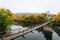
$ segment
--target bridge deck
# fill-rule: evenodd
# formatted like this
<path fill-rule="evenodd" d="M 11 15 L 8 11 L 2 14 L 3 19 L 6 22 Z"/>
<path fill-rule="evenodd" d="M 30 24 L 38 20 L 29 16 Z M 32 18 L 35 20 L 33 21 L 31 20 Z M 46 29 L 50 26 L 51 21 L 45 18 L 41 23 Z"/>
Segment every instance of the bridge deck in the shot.
<path fill-rule="evenodd" d="M 18 37 L 28 33 L 34 30 L 46 25 L 52 21 L 48 21 L 48 22 L 42 24 L 38 26 L 31 29 L 28 29 L 24 31 L 19 33 L 20 32 L 7 36 L 4 37 L 4 40 L 9 40 L 14 39 Z M 0 38 L 0 40 L 1 40 L 1 39 Z"/>

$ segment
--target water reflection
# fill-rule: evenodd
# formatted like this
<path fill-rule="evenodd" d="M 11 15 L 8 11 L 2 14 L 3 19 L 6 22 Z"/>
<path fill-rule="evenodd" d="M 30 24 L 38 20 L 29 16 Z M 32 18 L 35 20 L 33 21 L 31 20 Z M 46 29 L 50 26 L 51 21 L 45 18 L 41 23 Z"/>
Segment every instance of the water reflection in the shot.
<path fill-rule="evenodd" d="M 52 32 L 48 31 L 43 30 L 45 29 L 40 28 L 36 30 L 39 32 L 43 32 L 41 33 L 44 34 L 45 39 L 48 40 L 52 40 L 52 33 L 54 32 L 50 31 Z"/>
<path fill-rule="evenodd" d="M 48 32 L 42 31 L 44 35 L 44 36 L 46 39 L 47 40 L 52 40 L 52 32 Z"/>
<path fill-rule="evenodd" d="M 34 33 L 31 33 L 31 32 L 21 37 L 14 39 L 17 40 L 60 40 L 60 29 L 58 27 L 54 27 L 53 30 L 55 31 L 51 32 L 47 32 L 42 30 L 42 28 L 36 29 L 38 31 L 34 31 Z"/>
<path fill-rule="evenodd" d="M 54 27 L 53 29 L 57 34 L 60 38 L 60 27 Z"/>
<path fill-rule="evenodd" d="M 36 25 L 39 25 L 39 23 L 29 22 L 16 22 L 16 24 L 24 27 L 29 27 L 30 29 L 33 25 L 34 28 Z"/>

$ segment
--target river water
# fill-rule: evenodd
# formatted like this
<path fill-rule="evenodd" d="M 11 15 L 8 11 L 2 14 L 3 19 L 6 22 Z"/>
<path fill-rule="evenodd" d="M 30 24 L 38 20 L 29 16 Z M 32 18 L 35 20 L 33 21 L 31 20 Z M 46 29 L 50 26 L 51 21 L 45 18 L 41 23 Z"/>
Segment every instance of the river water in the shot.
<path fill-rule="evenodd" d="M 60 31 L 57 30 L 60 30 L 60 29 L 53 29 L 53 31 L 51 35 L 47 36 L 45 36 L 51 33 L 46 34 L 41 31 L 34 30 L 34 31 L 24 35 L 24 36 L 19 37 L 13 40 L 60 40 Z M 13 29 L 20 28 L 24 28 L 21 26 L 14 25 L 12 28 Z"/>

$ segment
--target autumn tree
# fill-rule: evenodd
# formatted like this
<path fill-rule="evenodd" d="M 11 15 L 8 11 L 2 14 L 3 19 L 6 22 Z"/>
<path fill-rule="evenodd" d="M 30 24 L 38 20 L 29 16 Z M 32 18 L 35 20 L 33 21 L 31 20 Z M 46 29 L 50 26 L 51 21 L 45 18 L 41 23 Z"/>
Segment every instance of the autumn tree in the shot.
<path fill-rule="evenodd" d="M 54 20 L 54 24 L 59 24 L 60 22 L 60 12 L 58 12 L 58 13 L 55 17 L 54 15 L 54 19 L 53 22 Z"/>

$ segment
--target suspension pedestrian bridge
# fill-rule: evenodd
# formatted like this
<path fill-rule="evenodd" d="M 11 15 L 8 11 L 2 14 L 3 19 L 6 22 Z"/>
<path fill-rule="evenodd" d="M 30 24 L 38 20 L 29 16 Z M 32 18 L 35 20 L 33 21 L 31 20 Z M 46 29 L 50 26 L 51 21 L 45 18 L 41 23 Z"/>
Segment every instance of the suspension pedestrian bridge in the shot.
<path fill-rule="evenodd" d="M 11 33 L 5 34 L 4 33 L 3 38 L 0 38 L 0 40 L 14 40 L 16 38 L 24 35 L 37 29 L 41 27 L 45 27 L 45 25 L 47 25 L 51 23 L 53 21 L 50 21 L 46 22 L 40 25 L 30 29 L 31 28 L 29 28 L 25 30 L 20 31 L 20 28 L 19 30 L 18 28 L 19 31 L 14 33 L 15 32 L 9 32 Z M 0 36 L 2 36 L 1 34 Z M 48 28 L 47 27 L 47 29 L 48 29 Z M 45 30 L 46 30 L 46 29 L 45 28 Z M 50 32 L 51 32 L 51 31 L 50 30 Z"/>

